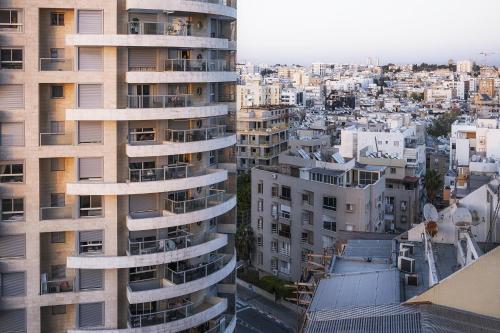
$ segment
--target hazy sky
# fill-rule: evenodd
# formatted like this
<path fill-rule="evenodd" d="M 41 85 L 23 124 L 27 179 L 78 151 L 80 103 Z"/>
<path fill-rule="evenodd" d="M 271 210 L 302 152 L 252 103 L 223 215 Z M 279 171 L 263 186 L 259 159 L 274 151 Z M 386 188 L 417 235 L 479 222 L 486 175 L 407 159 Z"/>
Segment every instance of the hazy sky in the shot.
<path fill-rule="evenodd" d="M 238 35 L 239 61 L 247 60 L 256 63 L 289 63 L 308 64 L 312 62 L 350 62 L 365 63 L 368 57 L 379 58 L 382 64 L 389 62 L 401 63 L 434 62 L 444 63 L 451 58 L 456 60 L 470 58 L 483 64 L 484 59 L 478 54 L 483 51 L 496 52 L 489 59 L 489 64 L 500 64 L 500 0 L 238 0 Z"/>

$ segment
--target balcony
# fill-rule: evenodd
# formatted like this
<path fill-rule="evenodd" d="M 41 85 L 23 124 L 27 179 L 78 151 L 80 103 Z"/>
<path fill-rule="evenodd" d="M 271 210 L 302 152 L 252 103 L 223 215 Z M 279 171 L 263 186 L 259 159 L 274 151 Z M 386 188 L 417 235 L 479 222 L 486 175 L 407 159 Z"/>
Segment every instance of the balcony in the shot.
<path fill-rule="evenodd" d="M 142 255 L 154 253 L 159 253 L 167 251 L 172 251 L 180 249 L 184 249 L 194 245 L 202 243 L 203 242 L 197 242 L 193 234 L 183 231 L 175 231 L 177 232 L 170 233 L 168 238 L 159 240 L 139 242 L 133 240 L 129 240 L 129 243 L 127 255 Z M 196 237 L 199 239 L 199 236 Z"/>
<path fill-rule="evenodd" d="M 75 139 L 74 141 L 74 137 L 72 134 L 60 133 L 40 133 L 40 146 L 58 146 L 63 145 L 70 146 L 74 145 Z"/>
<path fill-rule="evenodd" d="M 63 293 L 74 292 L 76 287 L 75 279 L 61 279 L 63 280 L 45 281 L 41 281 L 41 293 L 42 295 L 49 294 L 56 294 Z"/>
<path fill-rule="evenodd" d="M 141 332 L 157 332 L 161 331 L 170 332 L 177 332 L 187 330 L 191 328 L 199 326 L 214 318 L 223 314 L 227 309 L 227 299 L 216 297 L 208 297 L 198 304 L 194 304 L 190 301 L 186 299 L 180 304 L 172 305 L 171 308 L 153 313 L 141 314 L 135 314 L 129 313 L 129 328 L 124 332 L 136 332 L 138 328 L 142 328 Z M 71 331 L 73 333 L 84 331 Z"/>
<path fill-rule="evenodd" d="M 191 259 L 208 253 L 216 251 L 224 247 L 228 244 L 228 236 L 224 234 L 213 233 L 206 234 L 188 244 L 186 237 L 184 243 L 176 244 L 174 239 L 166 240 L 161 240 L 153 244 L 144 244 L 132 243 L 130 248 L 136 255 L 130 253 L 126 256 L 106 256 L 102 254 L 103 244 L 90 244 L 91 248 L 87 251 L 78 255 L 67 257 L 67 267 L 81 269 L 116 269 L 166 264 L 168 263 Z"/>
<path fill-rule="evenodd" d="M 164 299 L 173 298 L 199 291 L 216 284 L 224 279 L 232 273 L 236 266 L 236 256 L 224 255 L 218 255 L 213 257 L 210 261 L 200 266 L 178 270 L 174 270 L 166 267 L 164 273 L 164 278 L 156 280 L 130 283 L 127 292 L 129 303 L 133 304 L 146 302 L 157 301 Z"/>
<path fill-rule="evenodd" d="M 221 195 L 217 193 L 215 197 L 205 198 L 181 202 L 170 200 L 166 200 L 165 205 L 166 210 L 160 211 L 134 212 L 130 212 L 127 218 L 127 228 L 132 231 L 159 229 L 167 227 L 172 227 L 186 225 L 206 220 L 220 216 L 232 210 L 236 205 L 236 196 L 225 193 Z"/>
<path fill-rule="evenodd" d="M 186 1 L 178 0 L 152 0 L 148 1 L 138 0 L 127 0 L 126 10 L 135 9 L 162 10 L 166 10 L 186 12 L 207 13 L 207 14 L 218 15 L 236 18 L 237 0 L 190 0 Z"/>
<path fill-rule="evenodd" d="M 232 146 L 236 143 L 236 135 L 232 134 L 226 132 L 226 126 L 216 126 L 216 127 L 182 130 L 177 130 L 169 129 L 165 130 L 165 135 L 161 143 L 154 141 L 140 141 L 130 142 L 126 148 L 127 157 L 147 157 L 205 152 L 215 150 L 226 148 Z"/>
<path fill-rule="evenodd" d="M 40 58 L 39 69 L 41 71 L 74 71 L 73 63 L 73 59 L 55 58 Z"/>
<path fill-rule="evenodd" d="M 40 220 L 44 221 L 51 220 L 76 219 L 74 208 L 71 206 L 65 206 L 63 207 L 41 207 L 40 210 Z"/>
<path fill-rule="evenodd" d="M 66 193 L 70 195 L 124 195 L 143 194 L 160 193 L 168 191 L 178 191 L 192 188 L 208 186 L 228 180 L 228 171 L 219 169 L 211 169 L 197 170 L 187 166 L 165 166 L 164 168 L 152 169 L 130 170 L 127 182 L 123 183 L 83 182 L 67 183 L 66 188 Z"/>

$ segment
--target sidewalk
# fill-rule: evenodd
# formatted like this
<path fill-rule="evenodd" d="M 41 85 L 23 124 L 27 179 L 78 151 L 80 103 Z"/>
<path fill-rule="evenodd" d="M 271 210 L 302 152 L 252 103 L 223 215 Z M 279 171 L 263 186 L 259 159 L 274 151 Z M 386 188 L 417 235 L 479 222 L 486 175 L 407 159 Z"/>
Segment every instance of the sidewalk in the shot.
<path fill-rule="evenodd" d="M 237 288 L 237 295 L 240 300 L 257 309 L 277 319 L 282 322 L 284 326 L 285 326 L 293 332 L 297 332 L 297 325 L 298 317 L 296 313 L 259 295 L 252 291 L 242 286 L 238 285 Z"/>

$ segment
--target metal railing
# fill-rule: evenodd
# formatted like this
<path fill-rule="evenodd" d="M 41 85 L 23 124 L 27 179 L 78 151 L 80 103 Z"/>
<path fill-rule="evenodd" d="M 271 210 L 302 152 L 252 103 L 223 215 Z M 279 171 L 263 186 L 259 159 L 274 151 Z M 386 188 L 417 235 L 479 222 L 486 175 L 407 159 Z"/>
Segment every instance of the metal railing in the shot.
<path fill-rule="evenodd" d="M 128 34 L 137 35 L 158 35 L 181 36 L 191 36 L 191 28 L 187 26 L 182 27 L 178 28 L 166 22 L 139 22 L 128 22 Z"/>
<path fill-rule="evenodd" d="M 0 23 L 0 32 L 23 32 L 24 28 L 24 24 L 22 23 Z M 192 0 L 195 1 L 197 0 Z"/>
<path fill-rule="evenodd" d="M 64 133 L 40 133 L 40 146 L 62 145 L 73 145 L 74 140 L 73 135 Z"/>
<path fill-rule="evenodd" d="M 211 261 L 200 266 L 191 268 L 183 271 L 176 271 L 167 267 L 165 269 L 165 276 L 168 280 L 177 285 L 187 283 L 204 278 L 222 269 L 227 263 L 230 256 L 226 255 L 220 255 L 215 259 Z"/>
<path fill-rule="evenodd" d="M 237 1 L 235 0 L 188 0 L 190 1 L 206 3 L 222 5 L 234 8 L 237 8 Z"/>
<path fill-rule="evenodd" d="M 153 95 L 149 96 L 131 95 L 128 96 L 128 108 L 134 109 L 137 108 L 167 108 L 184 107 L 188 107 L 193 105 L 193 96 L 189 94 L 184 95 Z"/>
<path fill-rule="evenodd" d="M 73 60 L 71 59 L 57 58 L 40 58 L 40 71 L 73 71 L 74 69 L 73 64 Z"/>
<path fill-rule="evenodd" d="M 129 169 L 129 176 L 128 180 L 131 182 L 139 182 L 162 181 L 167 180 L 187 178 L 191 175 L 192 176 L 191 168 L 186 164 L 179 164 L 181 165 L 164 166 L 163 168 L 147 169 Z"/>
<path fill-rule="evenodd" d="M 182 143 L 202 141 L 206 141 L 225 136 L 226 134 L 226 126 L 224 125 L 214 127 L 197 129 L 181 130 L 175 130 L 169 129 L 165 130 L 165 141 Z"/>
<path fill-rule="evenodd" d="M 138 242 L 129 240 L 129 255 L 142 255 L 147 254 L 167 252 L 176 250 L 183 249 L 193 246 L 195 236 L 189 232 L 183 231 L 177 231 L 169 234 L 169 238 L 159 240 Z"/>
<path fill-rule="evenodd" d="M 68 219 L 72 219 L 73 217 L 73 207 L 71 206 L 64 206 L 62 207 L 44 207 L 40 208 L 41 214 L 40 212 L 40 216 L 41 220 L 49 220 Z"/>
<path fill-rule="evenodd" d="M 41 294 L 47 294 L 60 293 L 71 292 L 75 291 L 75 279 L 60 279 L 62 280 L 49 281 L 41 282 Z"/>
<path fill-rule="evenodd" d="M 165 324 L 174 321 L 186 318 L 192 315 L 194 304 L 190 301 L 185 299 L 178 304 L 174 304 L 172 308 L 161 311 L 149 313 L 139 314 L 133 314 L 129 309 L 129 325 L 133 328 L 158 325 Z"/>
<path fill-rule="evenodd" d="M 165 62 L 165 71 L 180 71 L 203 72 L 231 71 L 232 71 L 226 60 L 222 60 L 184 59 L 166 59 Z"/>
<path fill-rule="evenodd" d="M 207 196 L 200 198 L 193 199 L 184 201 L 177 201 L 169 199 L 165 199 L 165 210 L 174 214 L 184 214 L 196 211 L 205 209 L 221 204 L 227 200 L 228 196 L 224 190 L 214 190 L 212 189 Z"/>
<path fill-rule="evenodd" d="M 224 333 L 226 329 L 229 325 L 231 322 L 233 317 L 229 315 L 225 315 L 220 319 L 218 324 L 210 329 L 206 331 L 203 331 L 203 333 Z"/>

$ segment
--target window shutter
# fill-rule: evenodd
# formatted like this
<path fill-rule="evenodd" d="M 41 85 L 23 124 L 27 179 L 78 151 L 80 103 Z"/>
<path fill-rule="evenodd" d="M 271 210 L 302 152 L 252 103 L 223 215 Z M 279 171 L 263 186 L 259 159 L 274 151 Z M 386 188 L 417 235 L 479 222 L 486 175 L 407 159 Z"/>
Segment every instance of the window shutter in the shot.
<path fill-rule="evenodd" d="M 3 83 L 0 87 L 0 108 L 4 110 L 24 109 L 24 85 L 4 85 Z"/>
<path fill-rule="evenodd" d="M 157 64 L 156 57 L 156 52 L 154 49 L 144 48 L 129 48 L 129 68 L 137 70 L 152 68 L 156 68 Z"/>
<path fill-rule="evenodd" d="M 103 34 L 103 12 L 99 10 L 78 10 L 78 34 Z"/>
<path fill-rule="evenodd" d="M 1 286 L 2 296 L 5 297 L 26 296 L 26 277 L 25 272 L 16 272 L 14 273 L 2 273 L 1 276 L 2 285 Z"/>
<path fill-rule="evenodd" d="M 24 146 L 24 123 L 20 122 L 16 123 L 0 123 L 0 146 Z"/>
<path fill-rule="evenodd" d="M 79 328 L 86 328 L 99 327 L 104 326 L 104 304 L 103 302 L 97 303 L 79 304 L 78 311 L 79 316 L 78 319 L 78 324 Z"/>
<path fill-rule="evenodd" d="M 103 71 L 103 49 L 94 47 L 80 47 L 79 50 L 79 55 L 78 59 L 79 63 L 79 67 L 78 67 L 80 71 Z"/>
<path fill-rule="evenodd" d="M 27 331 L 26 326 L 26 309 L 17 309 L 15 310 L 0 311 L 0 332 L 19 333 L 24 333 Z"/>
<path fill-rule="evenodd" d="M 80 84 L 78 87 L 78 104 L 79 108 L 86 108 L 90 109 L 95 108 L 103 108 L 103 86 L 100 84 Z"/>
<path fill-rule="evenodd" d="M 156 196 L 155 194 L 151 194 L 149 195 L 139 195 L 131 196 L 130 199 L 130 209 L 129 207 L 130 212 L 136 212 L 134 213 L 141 212 L 156 211 L 156 202 L 157 204 Z"/>
<path fill-rule="evenodd" d="M 25 253 L 26 237 L 23 233 L 23 235 L 16 235 L 0 236 L 0 258 L 25 258 Z"/>
<path fill-rule="evenodd" d="M 95 230 L 91 231 L 83 231 L 79 232 L 79 241 L 82 242 L 87 242 L 102 241 L 103 239 L 103 231 L 101 230 Z"/>
<path fill-rule="evenodd" d="M 102 137 L 103 131 L 102 126 L 102 122 L 96 121 L 90 121 L 86 122 L 79 122 L 79 143 L 102 143 Z"/>
<path fill-rule="evenodd" d="M 98 289 L 102 289 L 103 287 L 103 270 L 80 270 L 79 273 L 79 286 L 80 290 Z"/>
<path fill-rule="evenodd" d="M 79 158 L 79 171 L 80 179 L 103 179 L 103 158 Z"/>

